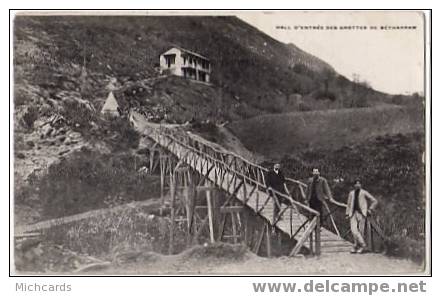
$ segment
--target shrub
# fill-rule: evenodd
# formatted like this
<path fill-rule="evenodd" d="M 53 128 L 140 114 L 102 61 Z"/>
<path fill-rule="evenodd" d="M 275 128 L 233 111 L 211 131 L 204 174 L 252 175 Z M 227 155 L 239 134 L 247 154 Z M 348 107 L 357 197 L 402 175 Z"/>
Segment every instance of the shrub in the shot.
<path fill-rule="evenodd" d="M 81 132 L 89 130 L 91 126 L 91 122 L 96 118 L 95 112 L 84 105 L 76 101 L 72 100 L 65 100 L 62 115 L 66 120 L 69 125 L 76 131 Z"/>
<path fill-rule="evenodd" d="M 71 157 L 49 167 L 48 172 L 33 186 L 39 188 L 37 193 L 43 209 L 43 217 L 51 218 L 70 215 L 97 208 L 105 207 L 113 197 L 120 196 L 126 201 L 147 199 L 159 196 L 159 188 L 156 177 L 143 174 L 138 174 L 137 169 L 146 165 L 147 160 L 139 156 L 125 153 L 119 154 L 101 154 L 97 152 L 85 151 L 74 153 Z"/>
<path fill-rule="evenodd" d="M 16 157 L 19 159 L 24 159 L 25 157 L 25 155 L 23 153 L 19 152 L 17 154 L 16 152 Z"/>
<path fill-rule="evenodd" d="M 394 236 L 390 241 L 386 243 L 385 247 L 385 251 L 386 255 L 399 257 L 403 257 L 410 258 L 411 260 L 420 264 L 424 262 L 425 254 L 425 247 L 424 240 L 415 240 L 407 237 L 399 236 Z"/>
<path fill-rule="evenodd" d="M 168 253 L 170 219 L 151 214 L 150 210 L 143 207 L 129 208 L 131 207 L 123 207 L 123 208 L 103 213 L 102 215 L 69 224 L 54 227 L 49 231 L 45 232 L 46 239 L 58 244 L 62 244 L 72 250 L 79 252 L 101 257 L 113 261 L 117 263 L 127 255 L 131 254 L 142 259 L 142 253 L 151 251 L 159 253 Z M 187 243 L 186 236 L 186 223 L 178 222 L 175 228 L 175 241 L 174 248 L 175 252 L 180 252 L 185 248 Z"/>
<path fill-rule="evenodd" d="M 38 119 L 39 115 L 39 111 L 37 107 L 28 107 L 23 115 L 22 119 L 24 123 L 26 128 L 30 129 L 34 127 L 33 126 L 34 122 Z"/>
<path fill-rule="evenodd" d="M 140 134 L 133 128 L 129 122 L 126 117 L 116 117 L 105 121 L 101 122 L 102 128 L 103 129 L 98 132 L 102 133 L 103 131 L 109 135 L 105 137 L 105 141 L 111 145 L 113 151 L 124 151 L 128 149 L 135 149 L 138 147 L 140 139 Z"/>

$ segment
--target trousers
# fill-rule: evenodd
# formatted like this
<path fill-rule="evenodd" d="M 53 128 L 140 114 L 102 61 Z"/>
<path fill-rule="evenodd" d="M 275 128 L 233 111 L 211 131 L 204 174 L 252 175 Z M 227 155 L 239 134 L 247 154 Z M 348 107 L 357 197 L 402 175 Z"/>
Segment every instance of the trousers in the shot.
<path fill-rule="evenodd" d="M 366 221 L 366 217 L 361 214 L 360 212 L 356 211 L 355 210 L 353 214 L 350 218 L 350 226 L 352 234 L 354 238 L 355 244 L 357 246 L 366 247 L 366 243 L 364 239 L 364 230 Z"/>

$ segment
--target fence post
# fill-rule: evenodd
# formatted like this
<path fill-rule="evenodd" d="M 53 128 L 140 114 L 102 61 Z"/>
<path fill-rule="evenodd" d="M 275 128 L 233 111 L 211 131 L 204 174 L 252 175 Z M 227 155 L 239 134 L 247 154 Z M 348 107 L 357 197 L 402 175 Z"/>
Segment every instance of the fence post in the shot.
<path fill-rule="evenodd" d="M 271 241 L 270 226 L 269 227 L 268 223 L 264 222 L 266 226 L 266 244 L 267 256 L 269 259 L 272 255 L 271 245 Z"/>
<path fill-rule="evenodd" d="M 367 224 L 366 222 L 367 239 L 368 248 L 371 252 L 375 251 L 373 249 L 373 243 L 372 228 L 371 223 L 369 219 L 366 219 Z"/>
<path fill-rule="evenodd" d="M 320 239 L 321 231 L 321 224 L 320 215 L 318 215 L 317 218 L 317 220 L 315 232 L 315 243 L 316 245 L 315 252 L 318 257 L 321 253 L 321 237 Z"/>
<path fill-rule="evenodd" d="M 175 174 L 172 170 L 170 176 L 170 185 L 171 205 L 170 203 L 171 211 L 171 220 L 170 229 L 169 248 L 169 255 L 173 254 L 174 250 L 174 240 L 175 220 L 175 195 L 176 185 Z"/>
<path fill-rule="evenodd" d="M 212 200 L 211 190 L 207 190 L 206 192 L 206 196 L 208 213 L 209 224 L 210 236 L 210 241 L 211 243 L 215 243 L 214 234 L 213 215 Z M 207 185 L 208 187 L 208 183 L 207 181 Z"/>

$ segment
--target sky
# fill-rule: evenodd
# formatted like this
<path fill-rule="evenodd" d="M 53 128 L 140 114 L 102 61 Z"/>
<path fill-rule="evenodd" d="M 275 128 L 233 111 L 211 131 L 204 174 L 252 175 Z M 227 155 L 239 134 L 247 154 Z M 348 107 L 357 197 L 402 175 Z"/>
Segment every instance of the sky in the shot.
<path fill-rule="evenodd" d="M 352 80 L 356 73 L 360 80 L 368 82 L 374 89 L 391 94 L 409 94 L 424 91 L 424 20 L 422 15 L 416 12 L 404 11 L 385 11 L 381 12 L 365 11 L 361 12 L 339 11 L 299 11 L 259 12 L 239 12 L 238 17 L 279 41 L 286 43 L 292 43 L 309 53 L 318 57 L 330 64 L 336 71 Z M 347 30 L 342 29 L 334 30 L 307 30 L 295 28 L 297 26 L 337 26 L 367 26 L 367 30 Z M 380 26 L 416 26 L 417 29 L 379 30 Z M 377 29 L 370 29 L 371 26 L 377 26 Z"/>

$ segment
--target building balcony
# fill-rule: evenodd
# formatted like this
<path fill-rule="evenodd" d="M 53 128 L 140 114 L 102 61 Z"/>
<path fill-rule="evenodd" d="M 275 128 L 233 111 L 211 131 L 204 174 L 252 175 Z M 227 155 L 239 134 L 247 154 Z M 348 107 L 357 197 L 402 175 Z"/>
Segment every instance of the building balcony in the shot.
<path fill-rule="evenodd" d="M 200 65 L 196 65 L 196 66 L 192 64 L 183 64 L 181 68 L 184 69 L 184 68 L 188 69 L 192 69 L 205 72 L 208 73 L 212 72 L 211 71 L 211 70 L 212 69 L 208 68 L 209 69 L 201 67 Z"/>

